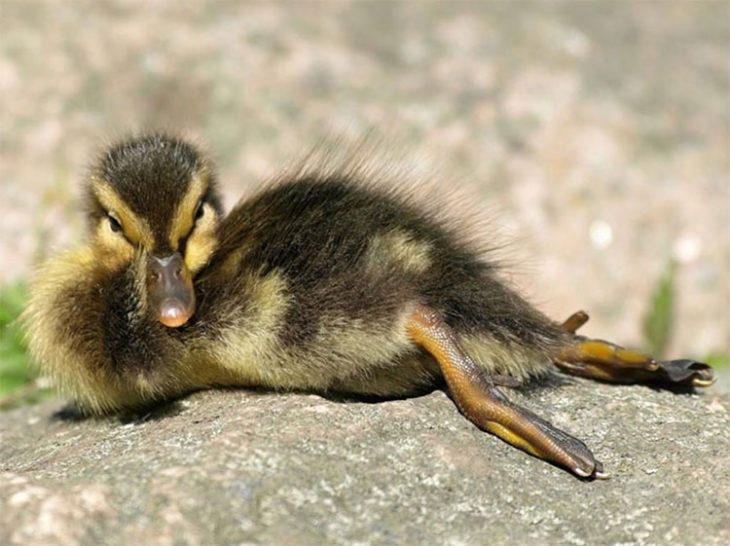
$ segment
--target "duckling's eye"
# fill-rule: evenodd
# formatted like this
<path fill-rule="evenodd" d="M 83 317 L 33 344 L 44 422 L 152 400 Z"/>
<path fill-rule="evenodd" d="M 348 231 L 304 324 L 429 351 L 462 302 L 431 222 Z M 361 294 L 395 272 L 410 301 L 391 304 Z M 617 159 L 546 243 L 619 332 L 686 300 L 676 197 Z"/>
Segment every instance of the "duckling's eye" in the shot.
<path fill-rule="evenodd" d="M 203 215 L 204 214 L 204 210 L 203 206 L 205 202 L 201 199 L 198 203 L 195 210 L 194 217 L 194 221 L 196 221 L 200 219 Z"/>
<path fill-rule="evenodd" d="M 111 213 L 108 213 L 107 216 L 108 222 L 109 220 L 110 227 L 113 232 L 121 232 L 122 228 L 121 224 L 118 219 L 114 217 Z"/>

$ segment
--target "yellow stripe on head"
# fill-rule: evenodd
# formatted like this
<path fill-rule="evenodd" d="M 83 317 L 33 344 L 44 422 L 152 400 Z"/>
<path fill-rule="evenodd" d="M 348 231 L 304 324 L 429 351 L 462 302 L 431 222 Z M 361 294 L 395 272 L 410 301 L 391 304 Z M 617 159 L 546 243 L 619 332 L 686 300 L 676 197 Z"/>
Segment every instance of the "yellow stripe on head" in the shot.
<path fill-rule="evenodd" d="M 216 213 L 211 204 L 203 203 L 203 214 L 188 240 L 184 257 L 186 265 L 193 274 L 197 273 L 201 269 L 206 265 L 218 245 L 218 239 L 216 230 L 217 222 L 217 218 Z"/>
<path fill-rule="evenodd" d="M 208 188 L 209 180 L 209 173 L 205 167 L 196 173 L 191 179 L 185 195 L 176 208 L 171 223 L 169 232 L 169 242 L 172 249 L 177 249 L 180 241 L 190 233 L 195 221 L 195 210 L 200 200 L 205 194 Z"/>
<path fill-rule="evenodd" d="M 104 209 L 119 222 L 126 237 L 134 244 L 141 244 L 148 248 L 152 248 L 154 243 L 154 238 L 148 223 L 144 219 L 139 217 L 135 214 L 107 181 L 99 178 L 94 178 L 91 185 L 92 191 Z"/>

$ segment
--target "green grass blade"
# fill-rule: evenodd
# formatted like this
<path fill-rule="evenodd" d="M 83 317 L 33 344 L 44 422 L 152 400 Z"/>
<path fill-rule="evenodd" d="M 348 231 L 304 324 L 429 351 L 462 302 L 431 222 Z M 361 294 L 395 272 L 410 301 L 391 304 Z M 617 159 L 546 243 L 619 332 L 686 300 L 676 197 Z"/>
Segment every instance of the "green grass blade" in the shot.
<path fill-rule="evenodd" d="M 646 347 L 648 352 L 658 358 L 664 358 L 671 338 L 674 318 L 676 262 L 670 260 L 663 275 L 658 280 L 652 294 L 647 312 L 644 318 L 643 329 Z"/>

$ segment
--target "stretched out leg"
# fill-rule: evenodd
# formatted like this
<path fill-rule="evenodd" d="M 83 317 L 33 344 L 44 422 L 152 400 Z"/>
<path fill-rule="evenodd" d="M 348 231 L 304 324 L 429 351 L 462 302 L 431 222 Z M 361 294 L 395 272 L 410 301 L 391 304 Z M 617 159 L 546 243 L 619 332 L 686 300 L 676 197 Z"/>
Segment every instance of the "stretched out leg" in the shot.
<path fill-rule="evenodd" d="M 512 403 L 494 385 L 491 379 L 465 352 L 454 333 L 437 312 L 421 305 L 411 316 L 408 325 L 408 331 L 411 338 L 433 356 L 442 370 L 450 393 L 462 413 L 480 428 L 485 429 L 506 441 L 534 455 L 564 467 L 581 477 L 604 478 L 603 468 L 583 442 L 559 430 L 531 412 Z"/>
<path fill-rule="evenodd" d="M 576 335 L 572 342 L 559 351 L 555 358 L 556 365 L 564 371 L 568 373 L 611 382 L 628 383 L 647 382 L 668 385 L 688 385 L 705 388 L 714 382 L 713 370 L 709 365 L 689 359 L 659 361 L 644 353 L 633 351 L 603 340 L 591 339 Z M 580 310 L 567 319 L 562 325 L 563 330 L 573 333 L 588 320 L 588 315 Z"/>

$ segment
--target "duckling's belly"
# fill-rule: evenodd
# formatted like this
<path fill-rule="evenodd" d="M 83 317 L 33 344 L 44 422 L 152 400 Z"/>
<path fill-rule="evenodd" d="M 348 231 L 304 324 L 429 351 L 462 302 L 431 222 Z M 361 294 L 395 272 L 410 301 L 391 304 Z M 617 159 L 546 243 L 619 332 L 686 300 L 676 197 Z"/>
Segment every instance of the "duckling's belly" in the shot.
<path fill-rule="evenodd" d="M 255 385 L 281 389 L 348 392 L 384 396 L 399 396 L 418 392 L 438 383 L 439 373 L 436 363 L 418 348 L 407 335 L 406 323 L 418 301 L 402 291 L 398 297 L 383 286 L 359 306 L 346 299 L 354 297 L 353 288 L 336 290 L 337 281 L 304 289 L 281 271 L 270 271 L 265 274 L 249 273 L 241 282 L 209 305 L 216 314 L 205 317 L 203 322 L 218 325 L 194 341 L 200 365 L 219 369 L 219 377 L 211 382 L 227 384 Z M 375 290 L 367 282 L 361 288 Z"/>

